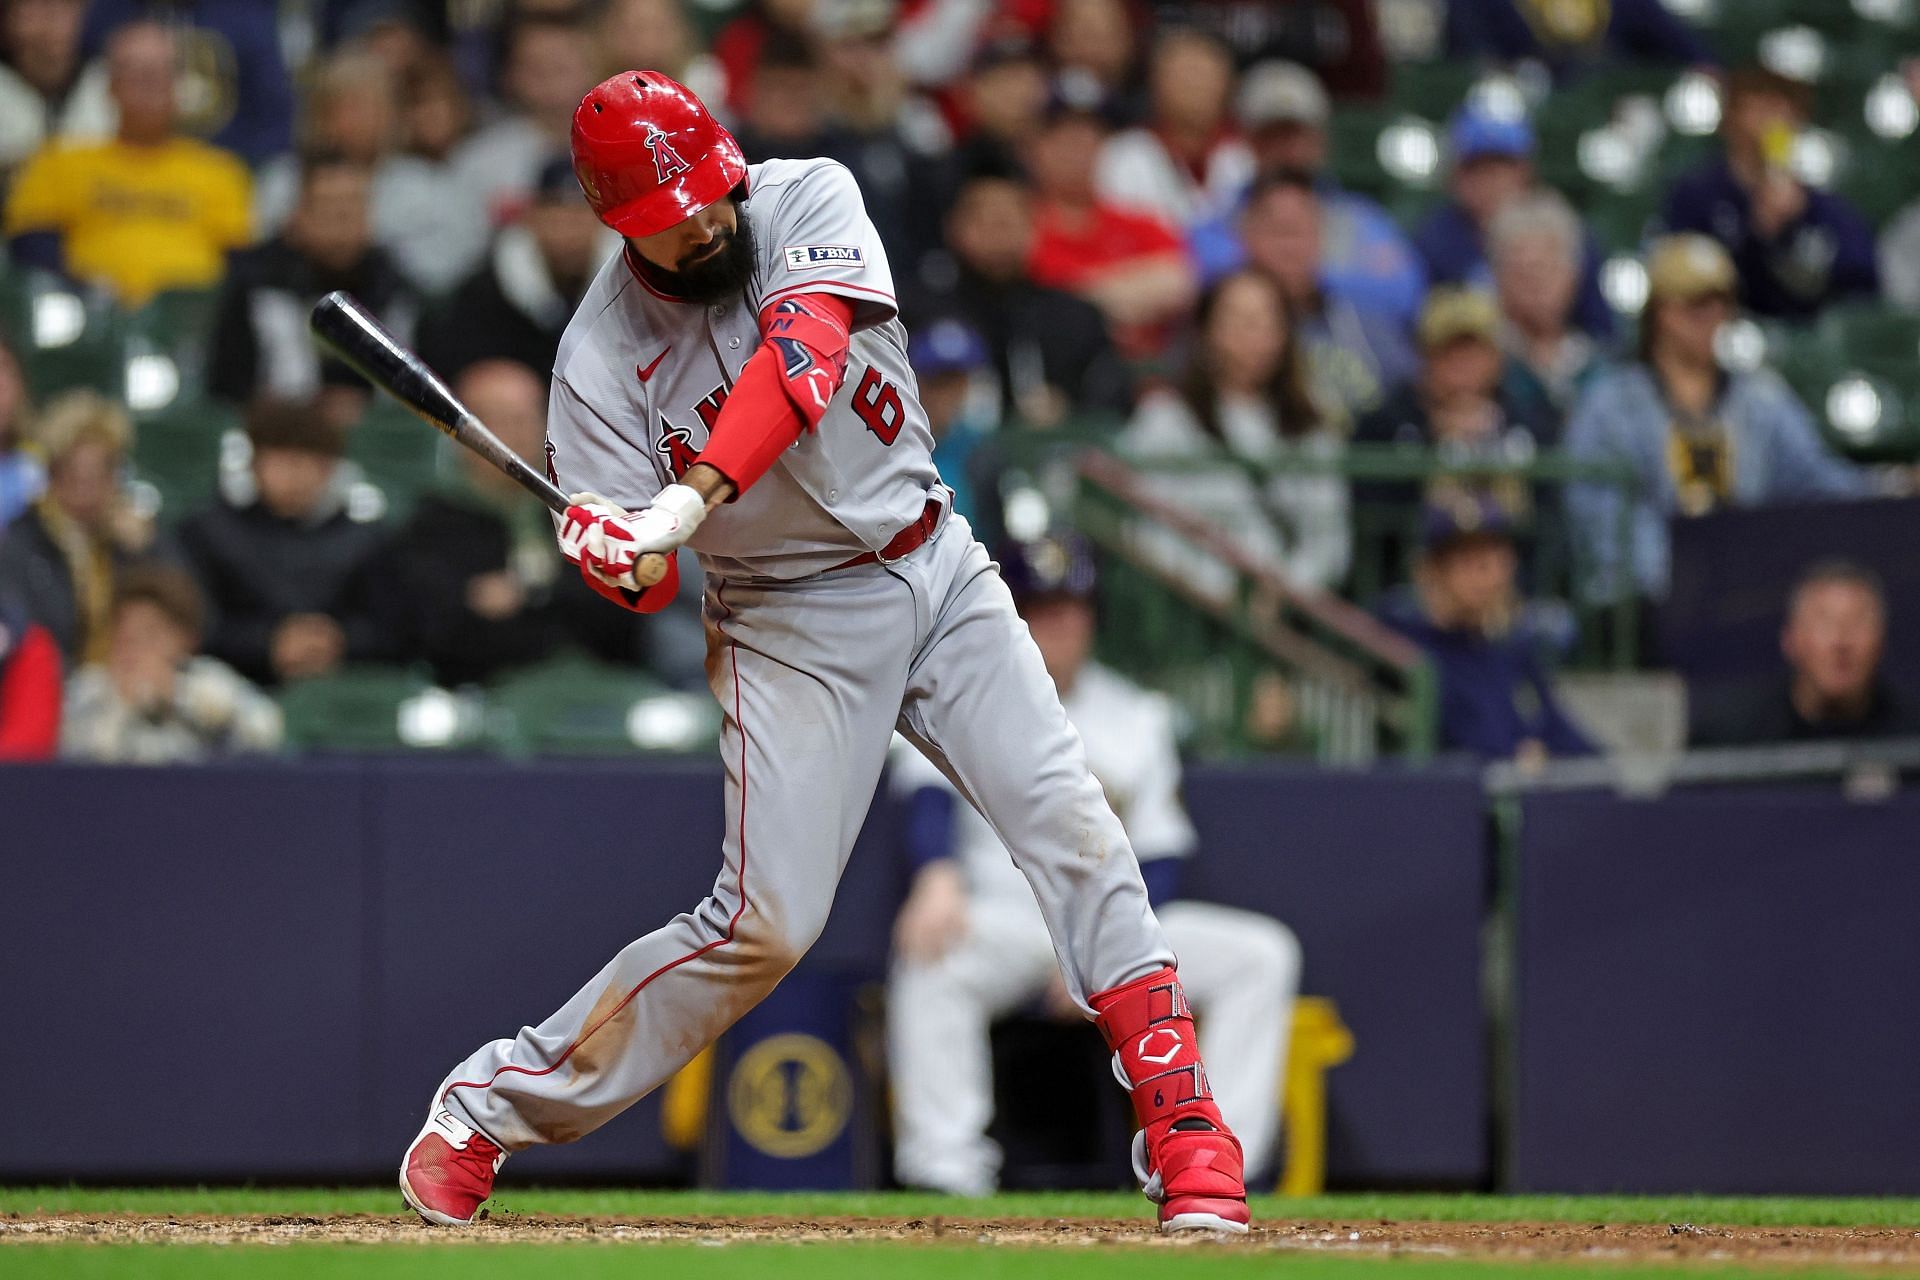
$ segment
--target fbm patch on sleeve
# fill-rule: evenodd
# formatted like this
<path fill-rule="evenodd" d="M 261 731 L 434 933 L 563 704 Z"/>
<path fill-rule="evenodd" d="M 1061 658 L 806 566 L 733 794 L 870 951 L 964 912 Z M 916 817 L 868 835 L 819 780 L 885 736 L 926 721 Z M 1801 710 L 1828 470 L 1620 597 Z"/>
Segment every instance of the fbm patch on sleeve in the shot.
<path fill-rule="evenodd" d="M 790 271 L 819 267 L 844 265 L 863 266 L 864 260 L 861 248 L 853 245 L 799 245 L 784 247 L 783 254 L 786 268 Z"/>

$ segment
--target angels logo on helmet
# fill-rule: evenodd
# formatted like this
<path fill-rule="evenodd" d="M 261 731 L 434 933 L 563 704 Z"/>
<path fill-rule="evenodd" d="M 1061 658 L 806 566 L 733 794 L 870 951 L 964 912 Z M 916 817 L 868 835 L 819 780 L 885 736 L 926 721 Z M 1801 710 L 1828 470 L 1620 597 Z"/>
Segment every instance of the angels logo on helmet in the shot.
<path fill-rule="evenodd" d="M 649 122 L 644 143 L 650 154 L 655 168 L 656 181 L 662 183 L 679 174 L 687 172 L 691 167 L 677 152 L 666 134 L 658 125 Z"/>

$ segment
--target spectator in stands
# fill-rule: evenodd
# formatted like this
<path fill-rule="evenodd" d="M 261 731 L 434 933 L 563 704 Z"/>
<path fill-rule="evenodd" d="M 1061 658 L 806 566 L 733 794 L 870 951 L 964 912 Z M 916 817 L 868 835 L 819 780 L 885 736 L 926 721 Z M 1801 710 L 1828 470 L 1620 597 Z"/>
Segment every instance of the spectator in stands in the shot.
<path fill-rule="evenodd" d="M 1510 63 L 1532 60 L 1545 62 L 1559 80 L 1607 61 L 1706 66 L 1718 62 L 1705 42 L 1661 0 L 1612 0 L 1607 4 L 1568 4 L 1550 0 L 1447 0 L 1446 46 L 1449 57 Z"/>
<path fill-rule="evenodd" d="M 76 671 L 67 687 L 59 750 L 64 757 L 106 763 L 161 764 L 196 762 L 229 754 L 271 752 L 282 742 L 282 718 L 276 705 L 223 662 L 197 653 L 205 619 L 201 597 L 191 575 L 179 568 L 155 565 L 132 568 L 117 586 L 111 613 L 109 651 L 104 661 Z"/>
<path fill-rule="evenodd" d="M 1252 153 L 1233 131 L 1229 108 L 1234 87 L 1234 65 L 1224 44 L 1191 28 L 1169 28 L 1160 34 L 1150 54 L 1148 77 L 1150 101 L 1147 123 L 1112 136 L 1098 158 L 1096 184 L 1102 196 L 1113 203 L 1149 212 L 1184 230 L 1225 209 L 1253 175 Z"/>
<path fill-rule="evenodd" d="M 758 53 L 753 96 L 735 134 L 750 164 L 778 157 L 826 155 L 837 149 L 828 116 L 828 86 L 812 39 L 776 31 L 769 34 Z"/>
<path fill-rule="evenodd" d="M 1388 85 L 1388 70 L 1375 0 L 1156 0 L 1155 6 L 1168 20 L 1189 23 L 1210 31 L 1228 43 L 1242 68 L 1264 60 L 1282 59 L 1308 67 L 1341 99 L 1375 99 L 1383 95 Z"/>
<path fill-rule="evenodd" d="M 1253 153 L 1258 173 L 1270 174 L 1286 170 L 1310 174 L 1319 193 L 1322 219 L 1322 274 L 1334 290 L 1366 308 L 1391 314 L 1409 328 L 1415 322 L 1426 287 L 1425 267 L 1391 216 L 1376 201 L 1341 188 L 1329 171 L 1331 102 L 1314 73 L 1296 64 L 1275 61 L 1254 65 L 1242 78 L 1235 111 Z M 1204 279 L 1210 281 L 1242 266 L 1247 258 L 1237 230 L 1246 203 L 1244 191 L 1229 210 L 1194 227 L 1188 239 Z"/>
<path fill-rule="evenodd" d="M 283 59 L 275 6 L 240 2 L 213 3 L 208 0 L 89 0 L 83 47 L 89 57 L 104 50 L 111 63 L 113 44 L 122 28 L 148 20 L 165 23 L 177 42 L 183 89 L 179 130 L 239 156 L 252 167 L 291 149 L 295 108 L 292 78 Z"/>
<path fill-rule="evenodd" d="M 582 20 L 568 10 L 550 13 L 518 12 L 510 19 L 501 41 L 504 50 L 501 83 L 507 111 L 477 132 L 469 142 L 476 170 L 486 181 L 482 202 L 495 226 L 510 221 L 538 179 L 541 169 L 553 155 L 569 153 L 572 116 L 584 94 L 597 82 L 593 46 Z"/>
<path fill-rule="evenodd" d="M 254 682 L 268 685 L 334 671 L 343 663 L 384 660 L 398 652 L 391 605 L 380 582 L 385 536 L 382 526 L 350 517 L 333 480 L 347 437 L 316 405 L 261 400 L 250 409 L 248 419 L 254 497 L 238 504 L 223 498 L 182 522 L 177 536 L 213 612 L 205 649 Z"/>
<path fill-rule="evenodd" d="M 428 7 L 413 0 L 345 0 L 336 22 L 324 13 L 321 19 L 323 45 L 336 53 L 349 48 L 363 49 L 385 62 L 397 80 L 406 81 L 435 56 L 436 50 L 444 41 L 445 21 L 436 22 Z M 320 0 L 323 8 L 331 7 L 327 0 Z"/>
<path fill-rule="evenodd" d="M 573 645 L 608 663 L 640 666 L 677 689 L 705 687 L 705 644 L 697 592 L 645 618 L 611 609 L 562 561 L 547 510 L 498 469 L 462 449 L 455 477 L 422 496 L 388 553 L 385 568 L 404 619 L 406 652 L 432 666 L 437 682 L 450 686 L 487 681 L 518 667 L 538 663 Z M 546 431 L 547 372 L 502 359 L 487 359 L 469 366 L 453 384 L 456 394 L 523 460 L 540 467 Z"/>
<path fill-rule="evenodd" d="M 482 170 L 483 157 L 473 143 L 473 111 L 456 67 L 446 55 L 435 50 L 417 59 L 400 89 L 402 152 L 387 166 L 392 176 L 375 184 L 373 211 L 376 239 L 392 253 L 396 266 L 417 291 L 437 296 L 451 289 L 484 259 L 493 227 L 485 196 L 490 180 Z"/>
<path fill-rule="evenodd" d="M 910 83 L 925 90 L 943 92 L 959 88 L 989 49 L 999 42 L 1011 38 L 1032 52 L 1034 32 L 1013 21 L 1001 6 L 980 4 L 975 0 L 921 0 L 903 5 L 894 45 L 894 58 Z"/>
<path fill-rule="evenodd" d="M 1133 397 L 1128 371 L 1112 344 L 1098 309 L 1074 295 L 1035 284 L 1027 270 L 1035 237 L 1030 192 L 1017 177 L 991 172 L 974 175 L 961 188 L 946 223 L 946 237 L 956 273 L 951 286 L 932 282 L 914 317 L 917 325 L 943 316 L 965 320 L 986 340 L 999 383 L 1002 412 L 1036 426 L 1055 426 L 1071 413 L 1125 413 Z"/>
<path fill-rule="evenodd" d="M 1449 198 L 1415 230 L 1414 245 L 1424 259 L 1432 283 L 1489 287 L 1492 282 L 1485 237 L 1494 219 L 1511 203 L 1535 189 L 1535 134 L 1525 116 L 1470 104 L 1457 112 L 1449 127 Z M 1599 279 L 1602 254 L 1595 238 L 1583 229 L 1583 254 L 1573 315 L 1576 325 L 1598 339 L 1612 336 L 1616 318 L 1601 289 Z"/>
<path fill-rule="evenodd" d="M 329 418 L 343 425 L 357 420 L 366 403 L 366 384 L 344 364 L 322 357 L 307 328 L 310 311 L 319 298 L 336 288 L 351 292 L 404 341 L 410 341 L 419 305 L 385 252 L 374 243 L 370 215 L 371 174 L 363 164 L 334 155 L 315 155 L 303 161 L 299 200 L 281 235 L 236 259 L 218 304 L 207 369 L 207 387 L 216 396 L 242 406 L 260 397 L 288 400 L 324 399 Z"/>
<path fill-rule="evenodd" d="M 834 138 L 828 155 L 843 162 L 855 176 L 870 216 L 880 233 L 896 274 L 913 270 L 927 253 L 937 248 L 944 179 L 953 136 L 937 108 L 918 95 L 911 95 L 894 55 L 892 0 L 838 0 L 822 7 L 817 19 Z"/>
<path fill-rule="evenodd" d="M 421 324 L 420 353 L 444 377 L 451 379 L 476 362 L 495 359 L 510 360 L 545 372 L 551 371 L 561 334 L 604 259 L 619 245 L 591 213 L 568 159 L 556 158 L 543 171 L 532 200 L 518 223 L 499 232 L 485 263 Z"/>
<path fill-rule="evenodd" d="M 399 87 L 393 71 L 383 59 L 362 49 L 349 49 L 327 59 L 314 70 L 303 103 L 302 153 L 335 155 L 367 169 L 373 178 L 376 203 L 388 177 L 400 136 Z M 300 194 L 302 167 L 300 158 L 291 154 L 276 158 L 261 170 L 255 191 L 254 210 L 257 233 L 263 240 L 278 232 L 292 212 Z"/>
<path fill-rule="evenodd" d="M 1527 194 L 1509 204 L 1488 227 L 1488 249 L 1502 318 L 1501 345 L 1508 359 L 1501 389 L 1519 414 L 1551 425 L 1555 438 L 1581 391 L 1601 367 L 1601 349 L 1595 340 L 1575 327 L 1572 315 L 1583 254 L 1582 231 L 1577 217 L 1562 196 L 1548 190 Z"/>
<path fill-rule="evenodd" d="M 1279 1091 L 1301 962 L 1300 944 L 1287 927 L 1265 915 L 1183 899 L 1179 882 L 1200 841 L 1180 802 L 1180 765 L 1172 711 L 1165 701 L 1090 659 L 1095 627 L 1093 562 L 1085 542 L 1068 534 L 1013 546 L 1000 556 L 1014 596 L 1071 721 L 1084 739 L 1089 766 L 1113 804 L 1159 919 L 1180 959 L 1187 992 L 1199 1017 L 1216 1101 L 1239 1138 L 1250 1177 L 1269 1176 L 1279 1125 Z M 895 754 L 894 788 L 906 800 L 905 851 L 914 868 L 911 888 L 896 922 L 887 1014 L 898 1176 L 907 1184 L 966 1196 L 990 1194 L 996 1187 L 1001 1153 L 987 1135 L 993 1104 L 990 1023 L 1038 1000 L 1081 1021 L 1059 979 L 1059 966 L 1033 892 L 996 834 L 925 758 L 903 745 Z"/>
<path fill-rule="evenodd" d="M 1558 443 L 1559 418 L 1535 405 L 1532 413 L 1507 395 L 1502 381 L 1506 361 L 1499 347 L 1500 313 L 1491 295 L 1447 285 L 1430 292 L 1417 333 L 1421 356 L 1419 374 L 1394 391 L 1384 404 L 1361 419 L 1354 434 L 1355 443 L 1431 449 L 1439 460 L 1456 465 L 1486 464 L 1486 474 L 1447 474 L 1423 485 L 1399 481 L 1369 481 L 1357 486 L 1356 497 L 1376 507 L 1416 508 L 1421 502 L 1451 501 L 1448 495 L 1459 490 L 1498 507 L 1506 524 L 1533 532 L 1556 523 L 1535 508 L 1559 508 L 1546 492 L 1536 494 L 1530 480 L 1512 473 Z M 1412 549 L 1399 539 L 1383 535 L 1380 551 L 1387 566 L 1404 566 Z"/>
<path fill-rule="evenodd" d="M 1189 312 L 1197 295 L 1196 276 L 1181 235 L 1155 215 L 1118 206 L 1100 197 L 1094 186 L 1094 165 L 1108 130 L 1096 109 L 1064 99 L 1052 104 L 1047 122 L 1025 150 L 1026 167 L 1033 181 L 1034 239 L 1028 266 L 1035 283 L 1072 292 L 1099 307 L 1120 349 L 1131 358 L 1146 358 L 1167 345 L 1174 324 Z"/>
<path fill-rule="evenodd" d="M 305 155 L 330 155 L 367 169 L 370 181 L 368 216 L 373 239 L 416 288 L 444 290 L 473 268 L 484 253 L 490 230 L 484 196 L 485 182 L 459 143 L 466 128 L 464 95 L 452 66 L 439 57 L 423 58 L 404 83 L 407 97 L 403 112 L 402 83 L 384 59 L 362 48 L 336 54 L 319 67 L 306 100 Z M 300 198 L 304 164 L 300 158 L 285 155 L 263 168 L 256 194 L 256 225 L 263 240 L 281 232 Z M 418 119 L 429 129 L 410 155 L 401 151 L 407 128 Z"/>
<path fill-rule="evenodd" d="M 1345 280 L 1325 270 L 1324 208 L 1310 175 L 1283 170 L 1261 177 L 1249 195 L 1238 228 L 1249 264 L 1277 281 L 1300 333 L 1312 386 L 1322 402 L 1352 420 L 1380 405 L 1390 389 L 1409 377 L 1416 367 L 1415 355 L 1395 316 L 1352 297 Z"/>
<path fill-rule="evenodd" d="M 0 597 L 0 763 L 49 759 L 54 755 L 59 739 L 62 692 L 62 664 L 59 646 L 47 628 L 29 620 L 24 610 Z"/>
<path fill-rule="evenodd" d="M 1726 246 L 1737 266 L 1744 304 L 1759 316 L 1804 321 L 1839 299 L 1877 294 L 1879 280 L 1873 229 L 1859 211 L 1842 197 L 1807 186 L 1794 175 L 1790 161 L 1795 139 L 1806 123 L 1811 94 L 1806 87 L 1768 70 L 1745 70 L 1732 75 L 1726 88 L 1721 131 L 1723 153 L 1682 176 L 1669 191 L 1663 213 L 1668 231 L 1710 234 Z"/>
<path fill-rule="evenodd" d="M 992 40 L 978 51 L 957 94 L 960 132 L 951 167 L 960 178 L 985 170 L 1011 168 L 1043 121 L 1050 91 L 1047 67 L 1034 43 L 1024 36 L 1010 35 Z"/>
<path fill-rule="evenodd" d="M 1125 0 L 1058 0 L 1045 34 L 1058 88 L 1107 104 L 1111 119 L 1131 123 L 1143 113 L 1144 103 L 1137 100 L 1139 82 L 1139 36 Z"/>
<path fill-rule="evenodd" d="M 93 392 L 79 389 L 56 397 L 35 420 L 34 437 L 48 468 L 45 494 L 13 521 L 0 541 L 0 597 L 10 598 L 33 621 L 49 631 L 70 663 L 103 659 L 106 650 L 107 612 L 118 571 L 152 544 L 151 525 L 135 515 L 121 483 L 121 468 L 132 441 L 133 425 L 122 407 Z"/>
<path fill-rule="evenodd" d="M 804 44 L 812 39 L 812 23 L 818 0 L 756 0 L 719 30 L 712 44 L 712 53 L 721 66 L 725 81 L 725 100 L 728 113 L 742 119 L 752 112 L 762 57 L 769 45 L 783 41 Z"/>
<path fill-rule="evenodd" d="M 1699 515 L 1718 508 L 1859 495 L 1870 490 L 1869 476 L 1829 453 L 1809 412 L 1774 371 L 1729 372 L 1716 359 L 1716 337 L 1735 312 L 1737 277 L 1733 262 L 1717 241 L 1689 233 L 1660 239 L 1649 252 L 1649 294 L 1641 317 L 1639 358 L 1596 378 L 1581 397 L 1566 429 L 1566 447 L 1576 458 L 1627 467 L 1638 483 L 1631 501 L 1629 559 L 1622 563 L 1620 490 L 1593 482 L 1571 486 L 1568 497 L 1574 535 L 1592 569 L 1586 592 L 1594 600 L 1612 600 L 1631 590 L 1656 599 L 1666 594 L 1670 570 L 1669 517 Z"/>
<path fill-rule="evenodd" d="M 46 481 L 45 470 L 40 460 L 29 448 L 31 414 L 22 370 L 11 348 L 0 337 L 0 540 L 4 540 L 6 528 L 34 502 L 44 490 Z"/>
<path fill-rule="evenodd" d="M 570 577 L 562 574 L 548 512 L 503 473 L 469 451 L 461 451 L 459 480 L 423 495 L 393 546 L 391 565 L 408 615 L 409 649 L 432 665 L 437 682 L 450 686 L 484 681 L 503 671 L 548 657 L 566 638 L 548 599 Z M 472 364 L 454 380 L 455 392 L 515 454 L 539 466 L 545 431 L 545 376 L 526 366 L 498 358 Z"/>
<path fill-rule="evenodd" d="M 1381 608 L 1381 619 L 1416 643 L 1434 664 L 1440 685 L 1439 733 L 1441 748 L 1536 767 L 1550 758 L 1592 754 L 1594 748 L 1584 732 L 1562 711 L 1540 657 L 1549 647 L 1526 610 L 1517 587 L 1518 558 L 1505 512 L 1486 496 L 1457 491 L 1426 512 L 1413 585 L 1391 594 Z"/>
<path fill-rule="evenodd" d="M 981 375 L 988 370 L 990 354 L 982 337 L 962 320 L 942 319 L 911 332 L 909 355 L 935 443 L 932 457 L 942 479 L 953 492 L 953 511 L 965 517 L 982 541 L 992 541 L 1002 524 L 992 488 L 990 440 L 999 425 L 990 402 L 995 398 L 991 387 L 982 395 Z"/>
<path fill-rule="evenodd" d="M 1886 599 L 1879 578 L 1868 569 L 1846 561 L 1827 561 L 1811 567 L 1793 586 L 1779 643 L 1787 665 L 1786 679 L 1770 683 L 1764 690 L 1744 689 L 1725 691 L 1733 695 L 1694 704 L 1690 739 L 1693 745 L 1735 746 L 1792 741 L 1920 736 L 1920 711 L 1888 685 L 1881 673 L 1887 630 Z"/>
<path fill-rule="evenodd" d="M 36 154 L 19 172 L 7 199 L 5 225 L 16 263 L 58 271 L 109 288 L 124 305 L 137 306 L 164 289 L 203 289 L 218 283 L 226 268 L 226 253 L 246 243 L 250 235 L 250 177 L 237 157 L 177 133 L 175 93 L 176 44 L 167 27 L 142 21 L 113 33 L 106 52 L 110 86 L 118 112 L 118 134 L 99 143 L 53 143 Z"/>
<path fill-rule="evenodd" d="M 1499 345 L 1501 314 L 1492 296 L 1479 291 L 1450 286 L 1433 290 L 1423 309 L 1417 334 L 1420 351 L 1420 374 L 1395 390 L 1384 405 L 1361 420 L 1354 435 L 1360 441 L 1433 447 L 1456 457 L 1472 456 L 1522 464 L 1557 443 L 1556 422 L 1550 417 L 1530 418 L 1506 396 L 1502 383 L 1505 360 Z"/>
<path fill-rule="evenodd" d="M 112 109 L 102 67 L 84 65 L 80 41 L 87 0 L 13 0 L 0 8 L 0 179 L 51 140 L 108 136 L 112 131 Z"/>
<path fill-rule="evenodd" d="M 682 0 L 609 0 L 599 18 L 596 43 L 601 52 L 599 75 L 610 76 L 630 69 L 645 68 L 661 71 L 694 91 L 704 101 L 715 101 L 725 95 L 724 74 L 717 60 L 702 50 Z"/>
<path fill-rule="evenodd" d="M 1235 464 L 1201 472 L 1185 468 L 1154 480 L 1173 490 L 1255 554 L 1276 564 L 1292 584 L 1302 587 L 1335 590 L 1347 574 L 1352 552 L 1347 483 L 1328 464 L 1342 452 L 1342 427 L 1316 401 L 1310 389 L 1302 347 L 1276 283 L 1263 274 L 1247 269 L 1224 278 L 1203 296 L 1197 319 L 1198 343 L 1177 389 L 1145 396 L 1123 440 L 1130 452 L 1146 458 L 1233 459 Z M 1259 486 L 1250 479 L 1246 465 L 1274 469 Z M 1308 469 L 1286 469 L 1287 461 L 1308 460 Z"/>

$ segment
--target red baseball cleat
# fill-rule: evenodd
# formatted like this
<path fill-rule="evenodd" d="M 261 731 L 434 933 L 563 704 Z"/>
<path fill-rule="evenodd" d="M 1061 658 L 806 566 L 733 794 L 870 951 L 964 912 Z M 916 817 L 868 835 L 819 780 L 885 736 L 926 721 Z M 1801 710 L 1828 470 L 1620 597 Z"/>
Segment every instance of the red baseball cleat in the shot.
<path fill-rule="evenodd" d="M 507 1154 L 491 1140 L 461 1122 L 451 1112 L 436 1105 L 432 1115 L 405 1154 L 399 1176 L 399 1186 L 407 1203 L 429 1224 L 448 1226 L 471 1226 L 482 1203 L 490 1197 L 495 1176 Z"/>
<path fill-rule="evenodd" d="M 1091 998 L 1100 1030 L 1114 1052 L 1113 1067 L 1118 1081 L 1130 1092 L 1140 1126 L 1133 1143 L 1133 1166 L 1147 1197 L 1158 1204 L 1160 1229 L 1170 1232 L 1201 1230 L 1239 1234 L 1249 1230 L 1242 1150 L 1215 1105 L 1199 1054 L 1191 1016 L 1174 970 L 1166 969 Z"/>

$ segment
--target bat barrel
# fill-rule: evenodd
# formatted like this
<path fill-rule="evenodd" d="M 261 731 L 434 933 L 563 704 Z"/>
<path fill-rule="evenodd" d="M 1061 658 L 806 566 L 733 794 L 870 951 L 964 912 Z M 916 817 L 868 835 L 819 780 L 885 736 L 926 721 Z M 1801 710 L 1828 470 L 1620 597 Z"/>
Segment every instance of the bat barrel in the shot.
<path fill-rule="evenodd" d="M 401 344 L 363 304 L 346 292 L 336 291 L 322 298 L 311 313 L 310 326 L 317 339 L 350 367 L 416 414 L 508 475 L 556 513 L 564 513 L 569 503 L 556 487 L 500 441 L 453 394 L 443 381 L 414 353 Z"/>
<path fill-rule="evenodd" d="M 316 337 L 342 361 L 436 427 L 452 435 L 463 418 L 471 417 L 445 384 L 420 358 L 401 344 L 362 303 L 345 292 L 336 291 L 321 299 L 311 315 L 310 325 Z"/>

